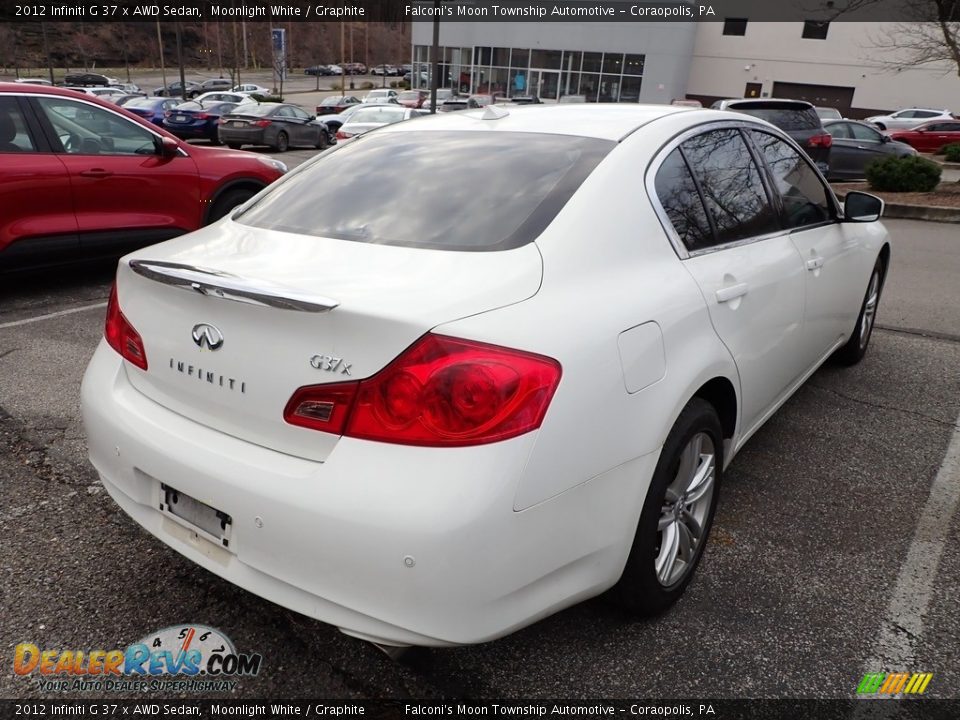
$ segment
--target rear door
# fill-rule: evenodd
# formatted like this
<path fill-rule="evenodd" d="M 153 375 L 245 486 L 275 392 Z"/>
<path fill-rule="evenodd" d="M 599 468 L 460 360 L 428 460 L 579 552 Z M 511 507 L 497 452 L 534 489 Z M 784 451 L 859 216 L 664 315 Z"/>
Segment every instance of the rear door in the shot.
<path fill-rule="evenodd" d="M 0 96 L 0 209 L 0 260 L 11 260 L 14 255 L 30 252 L 31 247 L 38 248 L 41 242 L 45 250 L 75 248 L 77 243 L 77 225 L 74 213 L 69 174 L 61 159 L 52 152 L 31 111 L 28 102 L 21 96 L 4 94 Z"/>
<path fill-rule="evenodd" d="M 880 133 L 861 124 L 850 122 L 829 123 L 826 129 L 833 139 L 830 156 L 829 178 L 857 179 L 865 177 L 865 168 L 871 162 L 885 155 L 884 143 Z"/>
<path fill-rule="evenodd" d="M 701 288 L 715 330 L 735 361 L 741 378 L 742 425 L 748 431 L 764 418 L 773 404 L 782 398 L 805 368 L 801 350 L 805 281 L 802 261 L 787 232 L 781 230 L 761 173 L 739 129 L 732 127 L 708 130 L 685 140 L 665 158 L 656 175 L 657 196 L 689 254 L 683 264 Z"/>
<path fill-rule="evenodd" d="M 922 135 L 924 147 L 916 146 L 919 149 L 930 152 L 936 152 L 946 145 L 956 142 L 960 142 L 960 122 L 936 122 L 924 127 L 925 131 Z"/>
<path fill-rule="evenodd" d="M 161 240 L 199 227 L 202 216 L 198 173 L 193 159 L 181 152 L 171 156 L 159 156 L 156 147 L 156 135 L 138 123 L 98 105 L 71 98 L 39 97 L 30 101 L 49 139 L 69 173 L 78 230 L 82 241 L 93 243 L 120 239 Z"/>

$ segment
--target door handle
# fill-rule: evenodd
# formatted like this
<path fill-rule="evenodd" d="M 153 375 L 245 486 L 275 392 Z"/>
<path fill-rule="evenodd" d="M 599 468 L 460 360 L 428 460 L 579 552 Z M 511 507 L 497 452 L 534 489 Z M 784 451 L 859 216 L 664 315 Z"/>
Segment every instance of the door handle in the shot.
<path fill-rule="evenodd" d="M 740 283 L 738 284 L 722 288 L 716 291 L 716 298 L 718 303 L 724 303 L 747 294 L 748 290 L 748 286 L 747 283 Z"/>
<path fill-rule="evenodd" d="M 80 172 L 79 175 L 85 177 L 101 178 L 110 176 L 114 173 L 108 171 L 101 168 L 93 168 L 95 169 L 85 170 Z"/>
<path fill-rule="evenodd" d="M 810 259 L 806 261 L 806 269 L 810 271 L 816 270 L 822 267 L 824 263 L 824 259 L 821 255 Z"/>

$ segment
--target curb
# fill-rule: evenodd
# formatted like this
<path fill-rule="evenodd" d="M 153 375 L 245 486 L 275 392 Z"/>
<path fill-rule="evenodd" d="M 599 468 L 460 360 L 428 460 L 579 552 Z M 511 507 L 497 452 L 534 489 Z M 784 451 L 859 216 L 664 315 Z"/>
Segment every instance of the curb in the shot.
<path fill-rule="evenodd" d="M 953 208 L 933 206 L 911 205 L 885 202 L 883 218 L 898 219 L 907 219 L 948 223 L 960 223 L 960 208 Z M 836 192 L 839 201 L 844 201 L 846 193 Z"/>

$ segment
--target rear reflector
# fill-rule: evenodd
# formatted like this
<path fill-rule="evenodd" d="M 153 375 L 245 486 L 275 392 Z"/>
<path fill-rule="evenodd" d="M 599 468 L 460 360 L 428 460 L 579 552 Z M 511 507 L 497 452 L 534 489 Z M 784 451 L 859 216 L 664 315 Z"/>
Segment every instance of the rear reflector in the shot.
<path fill-rule="evenodd" d="M 531 353 L 428 333 L 377 374 L 363 381 L 301 387 L 285 406 L 284 419 L 291 424 L 368 440 L 420 446 L 463 446 L 485 444 L 518 436 L 539 427 L 561 377 L 561 367 L 555 360 Z"/>
<path fill-rule="evenodd" d="M 109 345 L 125 359 L 144 370 L 148 370 L 147 359 L 141 337 L 120 310 L 115 283 L 113 284 L 108 303 L 104 334 Z"/>

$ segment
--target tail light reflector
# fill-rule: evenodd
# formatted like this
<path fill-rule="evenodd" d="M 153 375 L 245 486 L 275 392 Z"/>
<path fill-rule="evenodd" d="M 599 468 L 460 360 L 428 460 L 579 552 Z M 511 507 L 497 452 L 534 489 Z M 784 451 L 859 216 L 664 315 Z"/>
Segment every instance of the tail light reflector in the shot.
<path fill-rule="evenodd" d="M 561 368 L 558 362 L 548 357 L 487 344 L 428 333 L 377 374 L 363 381 L 301 387 L 293 394 L 284 411 L 284 420 L 293 425 L 369 440 L 420 446 L 466 446 L 490 443 L 518 436 L 539 427 L 561 377 Z"/>
<path fill-rule="evenodd" d="M 148 369 L 146 354 L 140 335 L 121 312 L 117 296 L 116 286 L 114 282 L 108 302 L 104 334 L 109 345 L 125 359 L 144 370 Z"/>
<path fill-rule="evenodd" d="M 824 147 L 828 148 L 832 146 L 832 136 L 827 133 L 814 136 L 808 139 L 807 144 L 811 147 Z"/>

